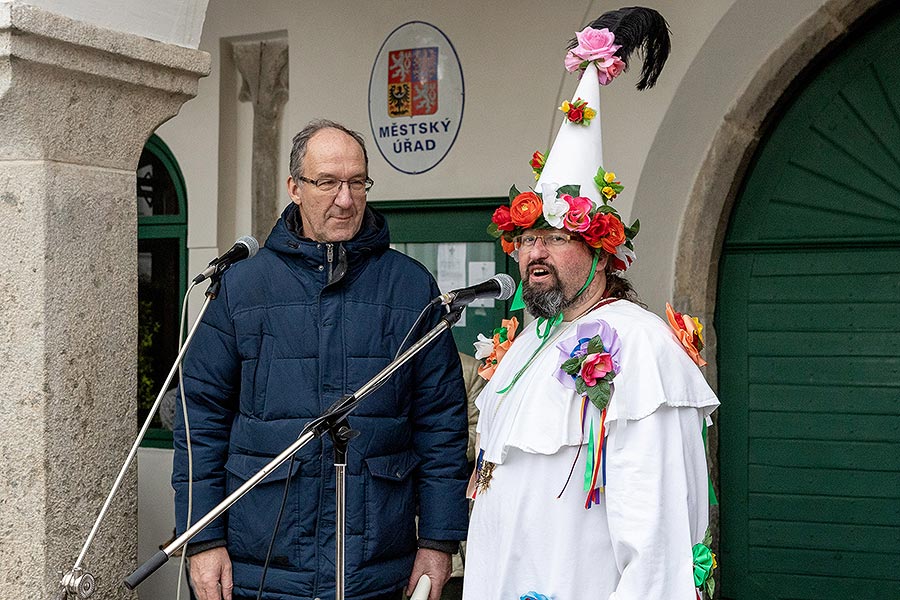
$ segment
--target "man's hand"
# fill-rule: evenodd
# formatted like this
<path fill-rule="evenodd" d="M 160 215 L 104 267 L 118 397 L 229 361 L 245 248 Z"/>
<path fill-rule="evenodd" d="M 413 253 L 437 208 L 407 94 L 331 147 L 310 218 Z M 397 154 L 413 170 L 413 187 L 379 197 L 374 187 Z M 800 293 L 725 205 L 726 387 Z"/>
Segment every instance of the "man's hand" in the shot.
<path fill-rule="evenodd" d="M 219 547 L 202 552 L 190 557 L 190 575 L 194 590 L 198 600 L 231 600 L 233 584 L 232 577 L 232 565 L 226 547 Z"/>
<path fill-rule="evenodd" d="M 406 592 L 407 596 L 411 595 L 422 574 L 428 575 L 431 580 L 431 587 L 428 600 L 440 600 L 441 593 L 444 586 L 451 576 L 451 554 L 427 548 L 420 548 L 417 552 L 415 561 Z"/>

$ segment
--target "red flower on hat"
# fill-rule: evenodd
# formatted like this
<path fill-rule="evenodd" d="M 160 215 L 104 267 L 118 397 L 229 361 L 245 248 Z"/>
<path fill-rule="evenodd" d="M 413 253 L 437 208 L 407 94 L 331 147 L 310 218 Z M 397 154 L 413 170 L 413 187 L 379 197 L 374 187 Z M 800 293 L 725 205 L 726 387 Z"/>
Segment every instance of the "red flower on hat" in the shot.
<path fill-rule="evenodd" d="M 511 231 L 516 227 L 512 221 L 510 213 L 510 208 L 504 205 L 497 208 L 493 214 L 492 218 L 492 222 L 497 225 L 497 228 L 501 231 Z"/>
<path fill-rule="evenodd" d="M 539 178 L 542 171 L 546 162 L 546 156 L 539 151 L 535 151 L 532 156 L 530 164 L 535 175 L 535 179 Z"/>
<path fill-rule="evenodd" d="M 603 250 L 611 254 L 615 254 L 619 245 L 625 242 L 626 238 L 623 224 L 615 215 L 609 214 L 608 216 L 609 230 L 608 234 L 601 240 L 601 246 Z"/>
<path fill-rule="evenodd" d="M 594 248 L 600 248 L 602 244 L 602 238 L 608 234 L 610 229 L 609 216 L 604 213 L 598 212 L 593 217 L 590 226 L 586 231 L 582 233 L 582 237 L 588 245 Z"/>
<path fill-rule="evenodd" d="M 527 228 L 534 224 L 537 219 L 542 215 L 542 200 L 532 191 L 521 193 L 514 198 L 509 209 L 512 222 L 519 227 Z"/>

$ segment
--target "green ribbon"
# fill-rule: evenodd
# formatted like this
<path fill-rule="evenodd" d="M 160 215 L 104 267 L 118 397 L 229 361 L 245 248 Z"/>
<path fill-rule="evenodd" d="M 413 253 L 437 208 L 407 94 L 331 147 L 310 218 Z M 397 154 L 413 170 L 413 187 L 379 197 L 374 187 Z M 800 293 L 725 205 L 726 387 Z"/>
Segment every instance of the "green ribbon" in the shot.
<path fill-rule="evenodd" d="M 592 418 L 590 425 L 589 437 L 586 461 L 586 465 L 584 479 L 584 491 L 586 492 L 590 491 L 593 477 L 595 450 L 593 420 Z"/>
<path fill-rule="evenodd" d="M 501 394 L 508 392 L 524 373 L 538 354 L 540 353 L 549 339 L 551 330 L 563 321 L 563 314 L 559 313 L 550 319 L 540 318 L 537 319 L 536 330 L 537 337 L 542 340 L 540 345 L 533 353 L 523 366 L 515 375 L 510 383 L 505 387 L 496 393 Z M 593 280 L 600 255 L 599 251 L 595 251 L 590 272 L 588 277 L 585 283 L 577 293 L 576 298 L 584 292 Z M 525 308 L 524 302 L 522 298 L 522 282 L 520 281 L 517 290 L 510 307 L 511 311 Z"/>
<path fill-rule="evenodd" d="M 530 366 L 532 362 L 544 347 L 550 338 L 550 331 L 563 320 L 562 314 L 559 314 L 552 319 L 538 318 L 536 326 L 536 335 L 542 340 L 540 345 L 533 353 L 507 386 L 496 392 L 500 394 L 508 392 Z"/>
<path fill-rule="evenodd" d="M 705 583 L 712 573 L 714 566 L 714 556 L 711 550 L 705 544 L 699 543 L 693 546 L 693 567 L 694 583 L 695 587 L 700 587 Z"/>
<path fill-rule="evenodd" d="M 711 479 L 711 476 L 708 475 L 708 486 L 709 502 L 710 506 L 715 506 L 719 504 L 713 486 Z M 702 431 L 702 437 L 705 450 L 707 447 L 707 426 L 704 420 Z"/>

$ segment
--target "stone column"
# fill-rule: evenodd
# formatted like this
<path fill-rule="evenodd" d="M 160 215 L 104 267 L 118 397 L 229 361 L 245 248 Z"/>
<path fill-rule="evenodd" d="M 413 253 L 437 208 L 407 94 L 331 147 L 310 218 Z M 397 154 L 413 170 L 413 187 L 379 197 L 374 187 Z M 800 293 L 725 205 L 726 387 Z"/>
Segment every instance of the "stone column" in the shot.
<path fill-rule="evenodd" d="M 48 600 L 57 592 L 58 570 L 67 571 L 72 567 L 136 434 L 137 241 L 135 168 L 146 137 L 196 93 L 198 79 L 209 72 L 208 54 L 96 27 L 25 5 L 0 2 L 0 228 L 5 242 L 0 263 L 0 557 L 0 594 L 5 598 Z M 133 468 L 83 562 L 98 580 L 97 598 L 133 597 L 120 583 L 136 564 L 136 472 Z"/>
<path fill-rule="evenodd" d="M 278 180 L 279 166 L 279 131 L 282 109 L 288 98 L 288 42 L 283 39 L 269 40 L 239 41 L 232 44 L 234 61 L 243 79 L 240 100 L 251 102 L 254 110 L 252 148 L 252 170 L 251 174 L 252 200 L 251 227 L 252 233 L 262 245 L 280 213 L 281 184 Z"/>

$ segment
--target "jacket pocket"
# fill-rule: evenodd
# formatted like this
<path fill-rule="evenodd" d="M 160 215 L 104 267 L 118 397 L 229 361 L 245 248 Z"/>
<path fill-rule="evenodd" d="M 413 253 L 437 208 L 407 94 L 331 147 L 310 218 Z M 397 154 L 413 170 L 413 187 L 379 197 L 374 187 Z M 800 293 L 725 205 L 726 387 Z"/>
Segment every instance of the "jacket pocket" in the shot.
<path fill-rule="evenodd" d="M 390 559 L 406 555 L 415 551 L 417 544 L 415 517 L 416 507 L 413 472 L 419 461 L 418 457 L 411 451 L 366 459 L 366 494 L 365 503 L 366 521 L 363 553 L 365 562 Z"/>
<path fill-rule="evenodd" d="M 264 561 L 282 501 L 290 461 L 286 461 L 242 497 L 228 510 L 227 523 L 228 548 L 232 558 L 240 562 L 260 564 Z M 300 470 L 301 460 L 295 459 L 291 468 L 291 488 L 288 493 L 285 508 L 278 529 L 270 563 L 274 567 L 286 567 L 299 568 L 299 491 L 301 486 L 297 474 Z M 231 494 L 272 460 L 267 457 L 231 454 L 225 464 L 226 476 L 226 493 Z"/>

